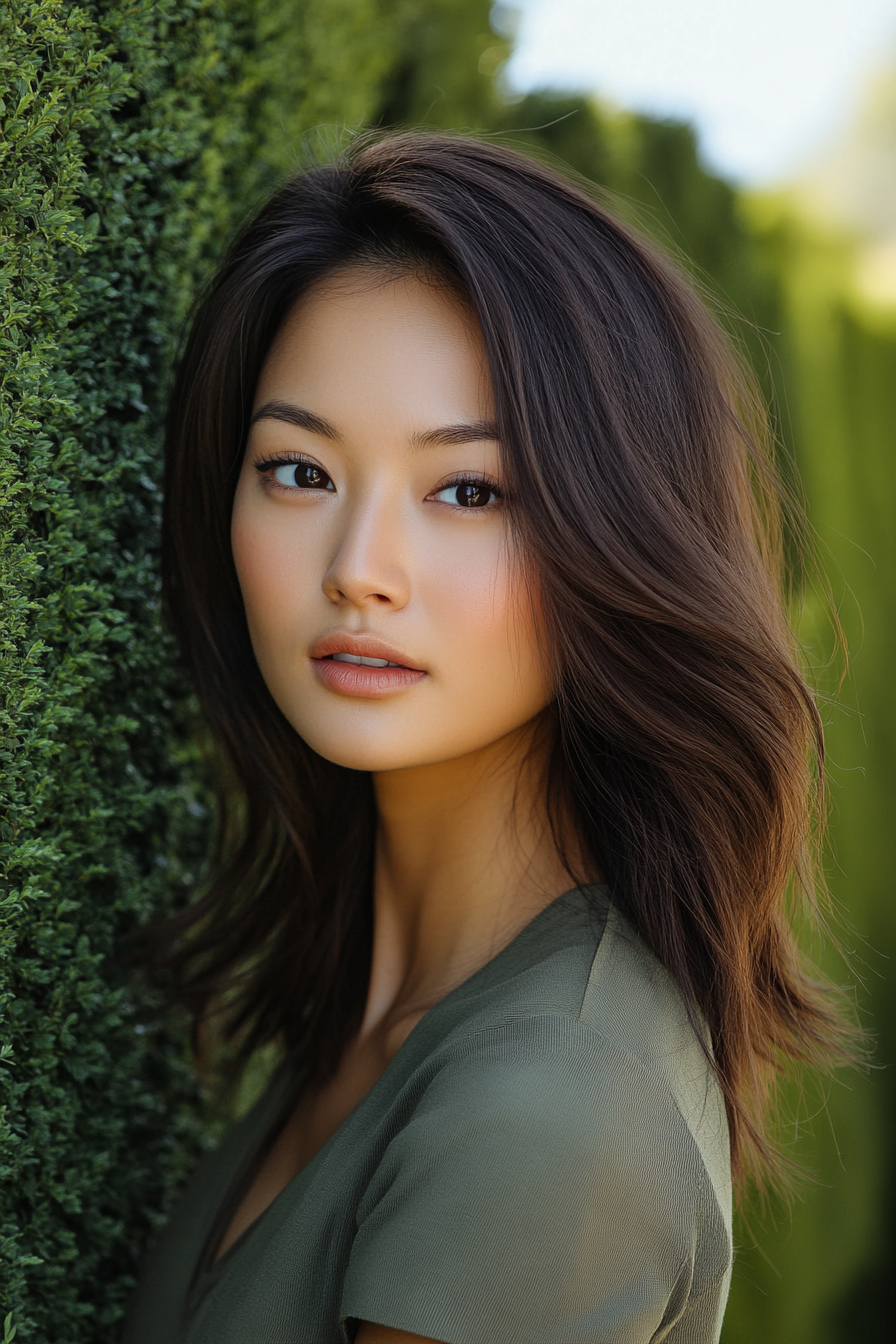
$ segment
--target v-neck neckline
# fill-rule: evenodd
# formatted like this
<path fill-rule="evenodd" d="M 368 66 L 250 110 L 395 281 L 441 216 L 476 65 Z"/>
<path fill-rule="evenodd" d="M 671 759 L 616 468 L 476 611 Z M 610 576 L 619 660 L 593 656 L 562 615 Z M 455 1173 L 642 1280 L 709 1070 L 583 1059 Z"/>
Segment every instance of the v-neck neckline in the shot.
<path fill-rule="evenodd" d="M 605 883 L 598 883 L 570 889 L 544 906 L 504 947 L 423 1014 L 375 1082 L 306 1163 L 284 1186 L 220 1256 L 213 1256 L 266 1157 L 302 1096 L 302 1080 L 287 1062 L 278 1069 L 256 1106 L 262 1111 L 258 1127 L 260 1133 L 247 1144 L 225 1194 L 210 1220 L 188 1296 L 188 1312 L 192 1313 L 248 1241 L 287 1195 L 298 1199 L 320 1165 L 352 1121 L 417 1053 L 427 1054 L 430 1040 L 444 1033 L 443 1018 L 457 1006 L 526 970 L 568 942 L 571 929 L 587 921 L 593 926 L 593 895 L 600 892 L 607 907 L 611 898 Z"/>

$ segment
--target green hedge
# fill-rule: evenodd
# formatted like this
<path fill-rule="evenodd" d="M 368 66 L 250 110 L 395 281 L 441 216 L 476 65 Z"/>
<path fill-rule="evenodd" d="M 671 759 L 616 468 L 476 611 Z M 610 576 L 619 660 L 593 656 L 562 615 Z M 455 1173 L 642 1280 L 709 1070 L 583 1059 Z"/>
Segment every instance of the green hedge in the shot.
<path fill-rule="evenodd" d="M 188 740 L 190 701 L 160 620 L 155 562 L 159 519 L 159 429 L 168 374 L 183 320 L 214 253 L 246 209 L 283 169 L 302 160 L 304 132 L 322 125 L 351 126 L 377 117 L 398 66 L 406 80 L 414 33 L 429 7 L 421 0 L 124 0 L 120 3 L 7 0 L 0 12 L 0 272 L 4 294 L 0 319 L 0 676 L 0 881 L 0 1315 L 7 1339 L 71 1343 L 114 1340 L 137 1258 L 204 1141 L 198 1093 L 180 1035 L 116 969 L 115 950 L 123 933 L 189 894 L 203 850 L 207 826 Z M 461 27 L 474 61 L 488 33 L 488 4 L 465 6 Z M 433 6 L 438 23 L 449 19 L 445 3 Z"/>
<path fill-rule="evenodd" d="M 836 1080 L 822 1106 L 812 1107 L 793 1143 L 793 1153 L 816 1174 L 792 1212 L 779 1209 L 775 1227 L 767 1220 L 759 1249 L 747 1246 L 739 1258 L 723 1344 L 750 1344 L 757 1339 L 786 1340 L 788 1344 L 849 1344 L 890 1338 L 896 1305 L 893 1268 L 896 1245 L 896 1077 L 893 1066 L 896 1055 L 896 905 L 892 897 L 896 852 L 896 705 L 892 689 L 896 654 L 896 530 L 892 521 L 896 487 L 896 322 L 866 309 L 852 297 L 848 265 L 835 244 L 816 237 L 782 208 L 757 211 L 757 236 L 776 265 L 782 300 L 781 322 L 774 342 L 800 471 L 850 652 L 849 676 L 841 688 L 836 667 L 824 668 L 831 642 L 829 623 L 810 600 L 803 614 L 801 637 L 831 696 L 825 710 L 832 843 L 827 876 L 838 907 L 862 1015 L 876 1042 L 874 1070 Z M 845 980 L 843 964 L 830 955 L 831 972 Z"/>

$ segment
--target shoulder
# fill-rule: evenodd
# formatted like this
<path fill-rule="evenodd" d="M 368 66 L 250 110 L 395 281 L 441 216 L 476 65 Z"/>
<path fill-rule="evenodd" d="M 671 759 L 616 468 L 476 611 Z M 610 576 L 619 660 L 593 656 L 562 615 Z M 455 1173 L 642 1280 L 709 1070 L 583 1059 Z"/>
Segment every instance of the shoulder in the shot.
<path fill-rule="evenodd" d="M 624 922 L 613 915 L 596 952 L 591 944 L 586 967 L 560 950 L 547 977 L 539 972 L 544 994 L 535 993 L 536 978 L 493 998 L 441 1040 L 407 1081 L 401 1112 L 357 1209 L 357 1227 L 342 1305 L 346 1317 L 381 1321 L 434 1338 L 643 1340 L 692 1312 L 707 1320 L 693 1339 L 715 1338 L 732 1256 L 723 1180 L 717 1189 L 705 1156 L 704 1128 L 717 1123 L 710 1066 L 672 984 Z"/>
<path fill-rule="evenodd" d="M 677 984 L 614 904 L 610 904 L 597 935 L 583 922 L 577 940 L 555 950 L 458 1021 L 427 1060 L 436 1085 L 440 1072 L 473 1101 L 475 1094 L 487 1099 L 506 1088 L 509 1101 L 517 1091 L 532 1105 L 538 1083 L 558 1085 L 565 1079 L 569 1090 L 596 1100 L 614 1093 L 616 1083 L 623 1083 L 620 1103 L 629 1095 L 663 1094 L 691 1128 L 705 1133 L 709 1119 L 704 1113 L 708 1102 L 721 1103 L 706 1032 L 697 1015 L 689 1013 Z M 727 1130 L 718 1136 L 727 1143 Z"/>
<path fill-rule="evenodd" d="M 638 1189 L 664 1199 L 667 1208 L 717 1199 L 723 1215 L 726 1211 L 724 1172 L 717 1191 L 709 1173 L 703 1133 L 711 1114 L 714 1134 L 723 1120 L 705 1061 L 688 1089 L 678 1086 L 680 1069 L 661 1069 L 589 1023 L 559 1013 L 546 1013 L 480 1030 L 452 1044 L 431 1061 L 432 1071 L 390 1156 L 402 1164 L 437 1150 L 443 1162 L 455 1151 L 469 1169 L 479 1168 L 482 1181 L 511 1179 L 523 1191 L 528 1184 L 550 1181 L 555 1192 L 565 1188 L 576 1199 L 586 1187 L 631 1198 Z"/>
<path fill-rule="evenodd" d="M 716 1203 L 725 1225 L 730 1224 L 730 1172 L 725 1107 L 713 1071 L 674 981 L 616 910 L 611 907 L 602 937 L 584 961 L 568 949 L 553 955 L 549 976 L 542 970 L 524 989 L 494 1001 L 443 1040 L 417 1076 L 414 1101 L 391 1157 L 397 1162 L 438 1149 L 445 1159 L 455 1147 L 469 1166 L 482 1165 L 483 1179 L 506 1173 L 508 1152 L 561 1185 L 609 1182 L 631 1194 L 638 1185 L 665 1186 L 669 1208 L 680 1200 Z M 392 1180 L 388 1153 L 382 1176 Z"/>
<path fill-rule="evenodd" d="M 630 1058 L 666 1092 L 668 1103 L 676 1108 L 704 1167 L 728 1228 L 731 1222 L 730 1138 L 723 1095 L 714 1070 L 708 1031 L 695 1012 L 690 1013 L 674 980 L 615 906 L 611 906 L 602 939 L 595 954 L 580 1013 L 580 1020 L 623 1057 Z"/>

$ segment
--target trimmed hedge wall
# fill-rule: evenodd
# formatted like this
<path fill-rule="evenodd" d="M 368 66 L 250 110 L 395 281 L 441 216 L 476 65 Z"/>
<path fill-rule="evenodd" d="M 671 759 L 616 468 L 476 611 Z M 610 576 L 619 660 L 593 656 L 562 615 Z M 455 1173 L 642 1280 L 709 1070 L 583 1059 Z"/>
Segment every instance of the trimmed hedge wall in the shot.
<path fill-rule="evenodd" d="M 213 254 L 255 197 L 302 155 L 302 133 L 320 124 L 357 125 L 386 105 L 390 72 L 413 64 L 409 46 L 427 0 L 84 0 L 7 0 L 0 12 L 0 343 L 0 676 L 0 1090 L 0 1334 L 7 1341 L 110 1341 L 116 1338 L 136 1259 L 205 1140 L 198 1092 L 179 1033 L 114 968 L 120 936 L 190 892 L 203 851 L 207 827 L 189 740 L 190 701 L 160 620 L 155 562 L 159 516 L 159 431 L 168 372 L 185 315 Z M 467 0 L 462 19 L 473 62 L 489 36 L 487 2 Z"/>

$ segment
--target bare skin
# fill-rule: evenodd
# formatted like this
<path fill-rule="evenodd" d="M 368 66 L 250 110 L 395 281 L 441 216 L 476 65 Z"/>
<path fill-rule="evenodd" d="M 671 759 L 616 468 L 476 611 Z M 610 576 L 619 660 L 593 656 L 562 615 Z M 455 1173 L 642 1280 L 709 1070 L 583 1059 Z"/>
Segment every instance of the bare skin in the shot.
<path fill-rule="evenodd" d="M 356 1344 L 439 1344 L 425 1337 L 384 1326 L 366 1322 L 361 1325 L 355 1338 Z"/>
<path fill-rule="evenodd" d="M 552 698 L 552 675 L 543 658 L 538 603 L 511 552 L 491 393 L 478 327 L 466 308 L 446 290 L 420 279 L 389 280 L 351 271 L 311 292 L 290 314 L 263 368 L 233 513 L 233 549 L 256 657 L 269 688 L 288 721 L 316 752 L 347 767 L 372 771 L 378 815 L 374 884 L 374 937 L 371 976 L 363 1022 L 330 1081 L 304 1097 L 275 1143 L 220 1244 L 221 1255 L 315 1154 L 372 1087 L 418 1021 L 431 1007 L 497 954 L 539 911 L 573 884 L 546 822 L 541 769 L 547 744 L 543 718 Z M 366 1322 L 357 1337 L 361 1344 L 413 1341 L 418 1337 Z M 348 660 L 360 656 L 400 664 L 397 668 L 359 668 Z"/>

